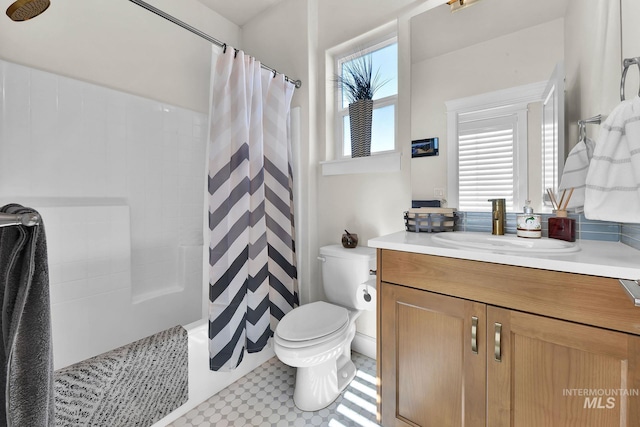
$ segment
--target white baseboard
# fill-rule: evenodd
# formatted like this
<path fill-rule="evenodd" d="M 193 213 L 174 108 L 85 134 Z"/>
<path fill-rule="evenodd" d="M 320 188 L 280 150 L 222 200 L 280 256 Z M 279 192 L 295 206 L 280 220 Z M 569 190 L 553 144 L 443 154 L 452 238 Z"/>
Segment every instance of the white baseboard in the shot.
<path fill-rule="evenodd" d="M 352 350 L 353 350 L 375 360 L 376 358 L 376 339 L 367 335 L 362 334 L 357 332 L 352 342 Z"/>

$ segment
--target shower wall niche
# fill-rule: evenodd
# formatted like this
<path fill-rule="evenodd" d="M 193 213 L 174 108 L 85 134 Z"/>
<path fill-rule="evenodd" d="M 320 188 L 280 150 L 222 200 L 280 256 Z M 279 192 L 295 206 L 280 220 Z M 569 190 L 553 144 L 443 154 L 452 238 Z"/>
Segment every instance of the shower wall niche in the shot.
<path fill-rule="evenodd" d="M 60 352 L 60 346 L 73 347 L 79 329 L 88 324 L 96 330 L 95 340 L 109 342 L 112 348 L 178 324 L 186 324 L 201 318 L 205 165 L 207 116 L 203 114 L 126 93 L 0 60 L 0 204 L 14 202 L 41 209 L 50 247 L 52 309 L 54 326 L 54 352 Z M 87 354 L 57 356 L 56 367 L 84 358 Z M 107 351 L 99 345 L 85 353 Z"/>

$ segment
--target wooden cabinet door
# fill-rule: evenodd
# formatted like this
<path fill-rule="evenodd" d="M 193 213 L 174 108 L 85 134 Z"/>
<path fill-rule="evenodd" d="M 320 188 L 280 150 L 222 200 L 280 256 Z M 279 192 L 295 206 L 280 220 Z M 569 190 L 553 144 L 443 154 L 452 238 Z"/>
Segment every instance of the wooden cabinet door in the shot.
<path fill-rule="evenodd" d="M 640 337 L 565 321 L 487 306 L 487 353 L 487 411 L 488 427 L 640 427 Z M 499 349 L 496 349 L 496 325 L 501 325 Z"/>
<path fill-rule="evenodd" d="M 484 427 L 486 419 L 486 339 L 484 332 L 487 307 L 483 304 L 400 286 L 383 283 L 379 292 L 381 321 L 378 338 L 383 346 L 379 352 L 381 401 L 381 420 L 384 427 L 401 426 L 446 427 Z M 472 348 L 473 317 L 477 319 L 476 354 Z"/>

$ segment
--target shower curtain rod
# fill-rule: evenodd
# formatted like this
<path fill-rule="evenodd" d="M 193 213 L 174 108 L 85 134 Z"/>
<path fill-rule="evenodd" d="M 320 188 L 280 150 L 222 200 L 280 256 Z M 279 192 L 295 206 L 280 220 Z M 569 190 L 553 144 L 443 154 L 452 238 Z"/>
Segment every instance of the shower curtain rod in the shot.
<path fill-rule="evenodd" d="M 16 225 L 33 226 L 38 225 L 40 221 L 40 217 L 34 213 L 16 214 L 12 214 L 0 213 L 0 227 L 11 226 Z"/>
<path fill-rule="evenodd" d="M 155 14 L 197 35 L 222 48 L 226 48 L 227 44 L 218 40 L 182 21 L 147 3 L 141 0 L 128 0 Z M 294 84 L 296 88 L 300 88 L 302 84 L 301 80 L 297 79 L 293 79 L 285 75 L 285 80 L 286 80 Z M 261 67 L 274 73 L 278 71 L 261 63 Z"/>

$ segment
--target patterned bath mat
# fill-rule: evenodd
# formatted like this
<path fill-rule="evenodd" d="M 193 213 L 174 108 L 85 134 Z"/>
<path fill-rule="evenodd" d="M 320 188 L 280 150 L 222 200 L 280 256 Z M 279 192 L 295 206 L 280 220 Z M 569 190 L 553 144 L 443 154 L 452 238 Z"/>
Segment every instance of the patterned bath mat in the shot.
<path fill-rule="evenodd" d="M 56 426 L 102 426 L 117 427 L 150 426 L 187 401 L 188 395 L 188 356 L 187 331 L 180 326 L 172 328 L 103 354 L 59 370 L 55 372 L 55 410 Z"/>

